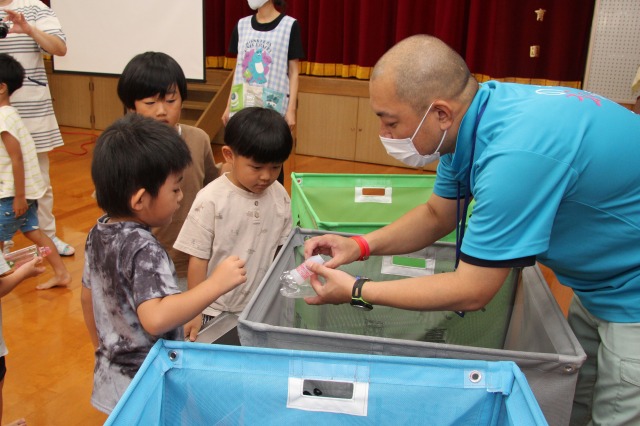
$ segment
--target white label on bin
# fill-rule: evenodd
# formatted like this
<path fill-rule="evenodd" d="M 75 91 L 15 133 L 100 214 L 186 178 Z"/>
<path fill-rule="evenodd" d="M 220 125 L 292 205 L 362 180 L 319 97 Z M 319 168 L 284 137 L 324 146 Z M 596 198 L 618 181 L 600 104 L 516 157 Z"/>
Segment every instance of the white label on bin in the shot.
<path fill-rule="evenodd" d="M 357 203 L 379 203 L 392 204 L 392 187 L 355 187 L 355 197 L 354 201 Z"/>
<path fill-rule="evenodd" d="M 304 390 L 305 378 L 290 377 L 288 380 L 288 391 L 287 408 L 291 408 L 317 412 L 324 412 L 362 416 L 367 416 L 368 410 L 368 397 L 369 383 L 361 382 L 348 383 L 353 390 L 353 394 L 350 398 L 336 397 L 329 397 L 322 395 L 310 394 L 305 394 Z"/>
<path fill-rule="evenodd" d="M 425 261 L 421 266 L 405 265 L 399 264 L 393 260 L 398 256 L 382 256 L 382 267 L 380 272 L 389 275 L 399 275 L 402 277 L 422 277 L 426 275 L 433 275 L 436 265 L 436 261 L 433 259 L 421 259 Z"/>
<path fill-rule="evenodd" d="M 419 277 L 434 274 L 436 262 L 435 259 L 435 251 L 428 248 L 412 253 L 399 256 L 383 256 L 382 260 L 381 269 L 382 274 L 394 275 L 410 277 Z"/>

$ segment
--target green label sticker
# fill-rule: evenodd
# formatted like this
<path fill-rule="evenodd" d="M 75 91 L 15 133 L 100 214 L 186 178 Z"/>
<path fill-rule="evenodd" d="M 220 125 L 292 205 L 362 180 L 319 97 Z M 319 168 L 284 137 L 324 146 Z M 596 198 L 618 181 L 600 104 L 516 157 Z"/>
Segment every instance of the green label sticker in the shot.
<path fill-rule="evenodd" d="M 413 257 L 399 256 L 392 256 L 392 264 L 397 266 L 408 267 L 412 268 L 425 269 L 427 265 L 426 264 L 426 259 Z"/>

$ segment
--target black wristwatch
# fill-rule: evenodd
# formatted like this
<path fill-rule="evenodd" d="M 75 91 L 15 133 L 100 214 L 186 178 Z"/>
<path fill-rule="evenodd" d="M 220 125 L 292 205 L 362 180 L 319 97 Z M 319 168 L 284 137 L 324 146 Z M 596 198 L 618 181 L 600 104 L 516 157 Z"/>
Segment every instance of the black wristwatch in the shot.
<path fill-rule="evenodd" d="M 369 311 L 373 309 L 373 306 L 362 298 L 362 288 L 365 282 L 370 281 L 370 279 L 365 277 L 357 276 L 353 286 L 351 303 L 350 301 L 351 306 Z"/>

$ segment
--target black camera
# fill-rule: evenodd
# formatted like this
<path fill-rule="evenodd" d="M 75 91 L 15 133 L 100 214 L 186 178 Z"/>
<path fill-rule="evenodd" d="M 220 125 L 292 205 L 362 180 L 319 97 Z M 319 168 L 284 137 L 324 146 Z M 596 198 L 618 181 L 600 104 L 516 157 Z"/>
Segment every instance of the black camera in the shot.
<path fill-rule="evenodd" d="M 6 22 L 5 23 L 1 17 L 0 20 L 0 38 L 6 38 L 7 35 L 9 31 L 9 27 Z"/>

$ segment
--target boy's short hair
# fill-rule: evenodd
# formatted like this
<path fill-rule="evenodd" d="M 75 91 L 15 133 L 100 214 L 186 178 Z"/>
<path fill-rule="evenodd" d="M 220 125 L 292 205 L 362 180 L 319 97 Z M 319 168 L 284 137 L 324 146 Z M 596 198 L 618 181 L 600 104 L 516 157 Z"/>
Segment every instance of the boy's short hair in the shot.
<path fill-rule="evenodd" d="M 98 138 L 93 154 L 91 173 L 95 188 L 98 205 L 111 217 L 126 217 L 133 214 L 129 199 L 142 187 L 153 197 L 157 196 L 160 188 L 172 173 L 179 173 L 192 163 L 189 148 L 175 129 L 161 122 L 131 112 L 111 125 Z"/>
<path fill-rule="evenodd" d="M 290 155 L 293 145 L 293 140 L 290 128 L 284 118 L 277 112 L 271 109 L 256 107 L 249 107 L 239 111 L 232 116 L 225 127 L 224 140 L 225 144 L 230 147 L 235 154 L 249 158 L 259 163 L 284 163 Z"/>
<path fill-rule="evenodd" d="M 25 76 L 25 71 L 22 65 L 12 56 L 5 53 L 0 53 L 0 83 L 5 83 L 8 89 L 9 95 L 13 94 L 17 90 L 22 87 Z"/>
<path fill-rule="evenodd" d="M 165 97 L 168 90 L 175 86 L 178 90 L 183 101 L 187 99 L 187 82 L 183 71 L 179 64 L 170 56 L 161 52 L 148 51 L 137 55 L 128 62 L 123 71 L 117 85 L 117 92 L 121 101 L 127 109 L 135 110 L 135 101 L 154 96 L 159 94 L 161 98 Z"/>

